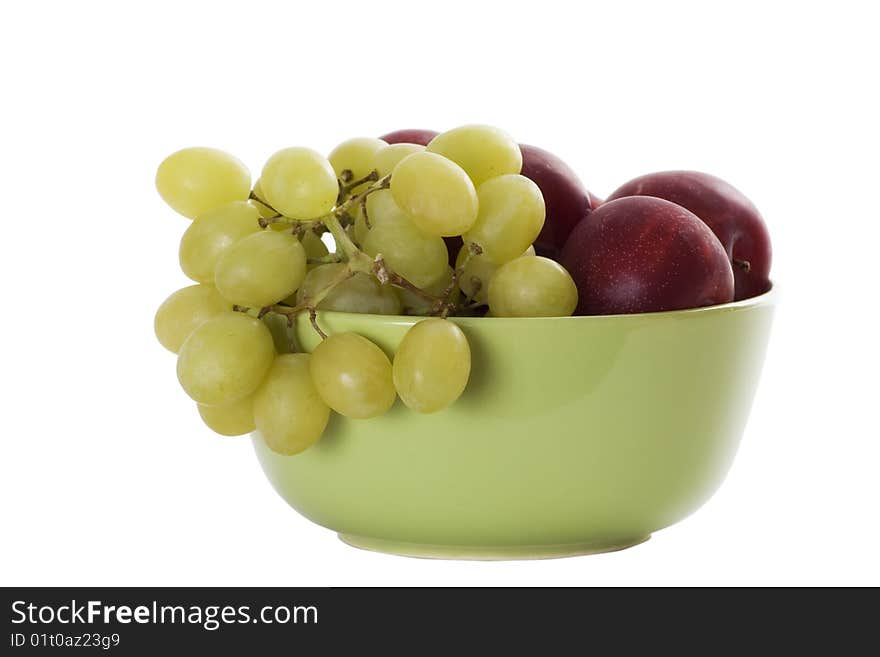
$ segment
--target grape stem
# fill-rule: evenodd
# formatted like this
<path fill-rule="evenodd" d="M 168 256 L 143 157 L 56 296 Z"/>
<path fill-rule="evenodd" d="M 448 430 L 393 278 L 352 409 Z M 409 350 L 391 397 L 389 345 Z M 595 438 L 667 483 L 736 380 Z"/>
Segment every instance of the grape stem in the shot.
<path fill-rule="evenodd" d="M 372 264 L 372 273 L 383 285 L 390 284 L 410 291 L 420 296 L 426 300 L 433 302 L 437 301 L 439 298 L 420 288 L 402 276 L 387 267 L 382 255 L 378 254 Z"/>
<path fill-rule="evenodd" d="M 261 228 L 265 228 L 272 224 L 277 223 L 278 220 L 282 218 L 282 215 L 278 214 L 267 218 L 261 217 L 257 220 Z"/>
<path fill-rule="evenodd" d="M 452 295 L 458 283 L 459 278 L 463 271 L 463 267 L 454 269 L 452 275 L 452 279 L 441 295 L 443 302 L 440 312 L 441 318 L 446 319 L 450 312 L 456 306 L 452 301 Z"/>
<path fill-rule="evenodd" d="M 321 264 L 334 264 L 342 262 L 342 258 L 338 254 L 332 253 L 327 255 L 319 257 L 313 257 L 307 258 L 307 263 L 310 264 L 320 265 Z"/>
<path fill-rule="evenodd" d="M 372 273 L 378 279 L 381 284 L 389 284 L 410 291 L 431 303 L 431 314 L 440 314 L 444 319 L 456 306 L 451 301 L 451 296 L 456 283 L 455 272 L 451 284 L 438 296 L 427 292 L 399 274 L 388 268 L 381 254 L 378 254 L 373 263 Z"/>
<path fill-rule="evenodd" d="M 251 190 L 248 199 L 256 201 L 264 206 L 276 214 L 276 217 L 272 217 L 274 218 L 281 217 L 281 213 L 267 202 L 263 199 L 258 196 L 253 190 Z"/>
<path fill-rule="evenodd" d="M 320 290 L 310 297 L 306 297 L 294 306 L 288 306 L 276 304 L 261 309 L 261 316 L 269 312 L 286 316 L 289 327 L 292 327 L 294 319 L 300 312 L 308 311 L 310 315 L 310 321 L 323 340 L 327 335 L 317 326 L 316 306 L 337 286 L 357 273 L 347 266 L 332 279 Z"/>
<path fill-rule="evenodd" d="M 361 201 L 361 205 L 360 205 L 365 224 L 368 230 L 372 230 L 372 225 L 368 215 L 367 206 L 367 199 L 365 196 Z"/>
<path fill-rule="evenodd" d="M 318 333 L 322 340 L 326 339 L 328 337 L 326 333 L 321 329 L 317 322 L 317 315 L 315 307 L 309 307 L 309 314 L 310 322 L 315 331 Z"/>
<path fill-rule="evenodd" d="M 466 249 L 463 258 L 456 268 L 453 269 L 452 280 L 442 294 L 445 303 L 440 309 L 441 317 L 445 319 L 451 310 L 455 309 L 455 305 L 451 300 L 452 293 L 464 273 L 465 268 L 473 256 L 477 256 L 483 253 L 483 249 L 478 243 L 472 242 L 466 242 L 463 248 Z M 472 278 L 473 294 L 476 295 L 481 284 L 478 278 Z M 461 308 L 469 308 L 472 306 L 462 304 Z M 467 297 L 465 300 L 470 301 Z"/>
<path fill-rule="evenodd" d="M 350 221 L 351 217 L 349 211 L 363 203 L 370 194 L 390 187 L 391 173 L 379 179 L 378 174 L 375 170 L 360 180 L 344 185 L 340 181 L 340 198 L 344 197 L 347 191 L 366 182 L 375 181 L 369 187 L 355 195 L 351 196 L 337 205 L 331 212 L 323 216 L 309 220 L 299 220 L 284 216 L 252 192 L 249 197 L 263 204 L 272 211 L 276 213 L 276 216 L 260 220 L 260 226 L 264 228 L 271 224 L 280 223 L 292 225 L 295 229 L 309 227 L 317 231 L 322 225 L 332 232 L 331 224 L 335 218 L 337 224 L 343 219 Z M 335 232 L 334 239 L 338 239 Z"/>
<path fill-rule="evenodd" d="M 340 182 L 341 197 L 346 190 L 369 181 L 374 181 L 368 188 L 350 197 L 341 203 L 331 212 L 314 220 L 300 221 L 284 217 L 273 218 L 266 221 L 266 226 L 270 223 L 285 223 L 294 225 L 294 232 L 304 229 L 306 224 L 312 225 L 313 230 L 322 225 L 328 229 L 333 236 L 338 248 L 349 262 L 354 271 L 361 271 L 371 274 L 372 260 L 358 248 L 345 230 L 341 222 L 344 218 L 347 224 L 351 219 L 349 211 L 365 201 L 368 195 L 376 191 L 387 189 L 390 185 L 391 174 L 378 179 L 378 174 L 375 170 L 363 179 L 344 185 Z"/>
<path fill-rule="evenodd" d="M 322 218 L 323 223 L 333 236 L 338 249 L 342 251 L 353 270 L 372 274 L 373 261 L 363 252 L 359 248 L 344 229 L 339 218 L 350 217 L 349 211 L 365 201 L 369 194 L 390 187 L 391 173 L 378 179 L 365 190 L 349 198 L 340 205 L 331 213 Z M 378 175 L 374 170 L 371 175 Z"/>
<path fill-rule="evenodd" d="M 366 199 L 371 193 L 390 188 L 391 174 L 380 177 L 375 169 L 362 179 L 354 180 L 350 169 L 340 173 L 339 184 L 340 191 L 338 205 L 328 214 L 313 220 L 301 221 L 281 216 L 261 219 L 260 224 L 263 228 L 273 223 L 284 223 L 293 225 L 293 232 L 301 236 L 308 226 L 318 234 L 320 228 L 325 228 L 332 234 L 337 247 L 337 253 L 322 257 L 309 259 L 309 264 L 323 264 L 347 261 L 347 266 L 338 275 L 312 297 L 304 299 L 293 307 L 277 304 L 262 310 L 285 315 L 290 326 L 298 313 L 309 310 L 312 325 L 323 339 L 326 335 L 317 324 L 316 307 L 335 286 L 359 272 L 374 276 L 382 285 L 389 284 L 410 291 L 431 303 L 431 313 L 446 318 L 456 307 L 451 298 L 464 266 L 471 256 L 482 253 L 480 246 L 471 242 L 467 245 L 468 251 L 460 267 L 454 270 L 451 284 L 438 296 L 427 292 L 388 267 L 380 253 L 373 260 L 358 247 L 345 228 L 352 220 L 351 210 L 361 206 L 365 220 L 370 228 L 366 207 Z M 372 184 L 362 191 L 345 198 L 350 191 L 368 182 Z M 265 205 L 273 211 L 277 211 L 251 192 L 251 198 Z"/>
<path fill-rule="evenodd" d="M 291 232 L 300 239 L 304 237 L 306 232 L 310 230 L 315 234 L 319 236 L 323 233 L 324 224 L 318 220 L 313 220 L 311 221 L 304 221 L 295 223 Z"/>
<path fill-rule="evenodd" d="M 368 182 L 375 182 L 379 180 L 378 171 L 374 169 L 367 175 L 358 180 L 349 182 L 342 187 L 343 194 L 347 194 L 359 186 Z"/>
<path fill-rule="evenodd" d="M 344 257 L 348 260 L 351 267 L 357 271 L 363 271 L 369 274 L 372 264 L 372 260 L 364 253 L 357 246 L 343 227 L 336 215 L 330 215 L 324 220 L 326 228 L 331 232 L 337 247 L 337 251 L 341 250 Z"/>

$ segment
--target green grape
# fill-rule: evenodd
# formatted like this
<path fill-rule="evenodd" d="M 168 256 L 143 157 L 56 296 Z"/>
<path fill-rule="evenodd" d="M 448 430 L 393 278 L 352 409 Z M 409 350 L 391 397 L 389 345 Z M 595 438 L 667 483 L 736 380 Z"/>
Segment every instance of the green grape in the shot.
<path fill-rule="evenodd" d="M 396 292 L 405 313 L 411 315 L 425 315 L 431 312 L 433 303 L 422 296 L 407 289 L 399 288 Z M 438 280 L 422 289 L 426 292 L 436 297 L 441 297 L 452 283 L 453 277 L 453 268 L 448 266 L 446 270 Z M 460 295 L 458 287 L 454 287 L 449 298 L 453 303 L 457 302 Z"/>
<path fill-rule="evenodd" d="M 381 254 L 389 268 L 419 287 L 425 287 L 437 281 L 445 272 L 448 265 L 448 251 L 443 238 L 422 233 L 411 221 L 394 221 L 380 221 L 369 230 L 362 244 L 363 250 L 372 257 Z"/>
<path fill-rule="evenodd" d="M 488 284 L 498 267 L 485 254 L 471 256 L 464 265 L 459 280 L 459 289 L 471 300 L 479 304 L 488 304 Z M 456 268 L 462 268 L 467 252 L 467 245 L 459 251 L 456 262 Z M 535 256 L 534 247 L 530 245 L 523 255 L 528 256 Z"/>
<path fill-rule="evenodd" d="M 424 151 L 425 147 L 419 144 L 401 143 L 396 143 L 384 147 L 378 150 L 374 155 L 372 161 L 371 168 L 377 171 L 379 179 L 391 173 L 397 164 L 407 156 L 413 153 Z"/>
<path fill-rule="evenodd" d="M 376 344 L 357 334 L 348 332 L 331 335 L 322 341 L 313 351 L 310 364 L 312 378 L 319 395 L 330 408 L 347 417 L 360 419 L 374 417 L 384 414 L 393 404 L 396 396 L 392 378 L 392 365 L 385 353 Z"/>
<path fill-rule="evenodd" d="M 309 371 L 310 355 L 297 353 L 277 356 L 264 381 L 254 396 L 254 414 L 256 426 L 266 444 L 271 450 L 284 455 L 298 454 L 318 441 L 323 433 L 329 420 L 330 410 L 318 395 Z"/>
<path fill-rule="evenodd" d="M 205 424 L 216 433 L 226 436 L 237 436 L 246 434 L 255 430 L 253 403 L 253 396 L 250 395 L 240 400 L 224 406 L 209 406 L 201 404 L 197 404 L 198 411 Z"/>
<path fill-rule="evenodd" d="M 366 199 L 367 213 L 371 226 L 383 224 L 413 224 L 406 215 L 397 205 L 390 190 L 380 190 L 371 193 Z M 363 213 L 359 210 L 356 216 L 354 225 L 355 237 L 359 244 L 363 244 L 369 231 Z"/>
<path fill-rule="evenodd" d="M 268 329 L 261 321 L 239 312 L 228 311 L 217 315 L 198 326 L 182 345 L 178 356 L 177 373 L 180 383 L 189 396 L 199 403 L 209 405 L 226 405 L 238 401 L 251 394 L 259 385 L 269 368 L 275 355 L 272 337 Z"/>
<path fill-rule="evenodd" d="M 427 146 L 428 151 L 445 156 L 463 168 L 477 187 L 487 180 L 500 175 L 520 173 L 522 165 L 522 155 L 518 144 L 505 132 L 495 127 L 483 125 L 466 125 L 437 135 Z"/>
<path fill-rule="evenodd" d="M 352 174 L 351 180 L 358 180 L 368 175 L 373 169 L 373 159 L 376 153 L 389 145 L 385 141 L 373 138 L 354 138 L 339 144 L 330 154 L 328 158 L 337 178 L 340 178 L 343 171 L 348 169 Z M 361 186 L 354 190 L 359 190 Z"/>
<path fill-rule="evenodd" d="M 488 283 L 497 268 L 495 264 L 484 255 L 472 255 L 464 264 L 464 259 L 468 248 L 464 246 L 459 252 L 456 261 L 456 268 L 461 270 L 459 281 L 459 288 L 470 300 L 479 304 L 488 304 Z"/>
<path fill-rule="evenodd" d="M 538 237 L 545 220 L 545 205 L 541 191 L 533 181 L 518 174 L 506 174 L 489 180 L 478 187 L 479 211 L 477 221 L 463 237 L 465 241 L 480 244 L 483 254 L 496 264 L 502 264 L 519 256 Z"/>
<path fill-rule="evenodd" d="M 218 261 L 215 272 L 216 287 L 223 297 L 235 304 L 248 307 L 262 307 L 274 304 L 293 294 L 304 279 L 306 272 L 306 253 L 300 241 L 291 234 L 265 230 L 248 235 L 231 246 Z"/>
<path fill-rule="evenodd" d="M 232 305 L 223 298 L 213 286 L 198 284 L 178 290 L 168 297 L 157 310 L 154 320 L 154 329 L 159 342 L 168 350 L 177 353 L 188 336 L 200 325 L 217 314 L 232 309 Z"/>
<path fill-rule="evenodd" d="M 326 244 L 322 240 L 320 235 L 316 234 L 313 230 L 307 229 L 300 239 L 300 241 L 304 248 L 307 258 L 321 258 L 329 254 L 329 250 Z M 293 227 L 290 223 L 273 223 L 269 225 L 269 228 L 277 232 L 284 232 L 293 234 Z"/>
<path fill-rule="evenodd" d="M 167 157 L 158 167 L 155 183 L 160 196 L 176 211 L 191 219 L 222 205 L 237 200 L 246 201 L 250 192 L 250 173 L 243 163 L 233 156 L 220 150 L 195 146 L 178 151 Z"/>
<path fill-rule="evenodd" d="M 400 313 L 400 301 L 391 285 L 382 285 L 375 277 L 359 271 L 351 277 L 336 285 L 318 305 L 316 309 L 356 313 L 395 315 Z M 295 302 L 299 303 L 321 291 L 334 279 L 338 277 L 348 266 L 343 263 L 334 263 L 317 266 L 309 272 L 296 294 Z"/>
<path fill-rule="evenodd" d="M 281 150 L 272 155 L 263 167 L 260 183 L 266 201 L 285 216 L 302 220 L 314 219 L 328 213 L 335 205 L 339 190 L 336 176 L 329 161 L 314 150 L 300 147 L 293 147 Z"/>
<path fill-rule="evenodd" d="M 313 230 L 307 229 L 299 240 L 304 247 L 307 258 L 321 258 L 329 254 L 329 250 L 326 244 L 322 240 L 320 235 L 316 234 Z M 284 232 L 293 234 L 293 226 L 288 223 L 272 223 L 268 227 L 277 232 Z"/>
<path fill-rule="evenodd" d="M 409 329 L 400 344 L 393 363 L 393 382 L 398 395 L 407 407 L 420 413 L 432 413 L 446 408 L 460 397 L 467 384 L 471 367 L 471 355 L 468 341 L 459 327 L 448 320 L 431 318 L 419 322 Z"/>
<path fill-rule="evenodd" d="M 558 263 L 548 258 L 536 256 L 523 256 L 500 266 L 489 283 L 488 298 L 492 315 L 496 317 L 533 317 L 570 316 L 577 306 L 578 294 L 576 286 L 568 272 Z"/>
<path fill-rule="evenodd" d="M 369 231 L 369 228 L 366 223 L 361 206 L 349 211 L 354 221 L 353 226 L 353 240 L 361 247 Z"/>
<path fill-rule="evenodd" d="M 307 258 L 314 259 L 321 258 L 329 254 L 329 249 L 323 241 L 320 236 L 315 233 L 311 230 L 306 231 L 301 240 Z"/>
<path fill-rule="evenodd" d="M 259 220 L 259 211 L 252 205 L 244 201 L 236 201 L 220 206 L 197 217 L 187 229 L 182 237 L 179 250 L 179 262 L 184 273 L 193 280 L 204 283 L 213 283 L 216 265 L 221 256 L 236 242 L 249 234 L 260 231 Z"/>
<path fill-rule="evenodd" d="M 293 331 L 289 326 L 287 316 L 274 313 L 267 313 L 261 319 L 271 333 L 276 352 L 281 354 L 294 352 Z M 255 315 L 259 314 L 259 309 L 252 309 L 248 312 Z"/>
<path fill-rule="evenodd" d="M 250 203 L 256 207 L 261 217 L 266 218 L 274 217 L 277 213 L 266 205 L 254 199 L 250 199 Z M 254 195 L 261 199 L 266 200 L 261 185 L 261 179 L 259 178 L 253 183 L 253 191 Z M 273 227 L 277 226 L 284 227 L 284 224 L 272 224 Z"/>
<path fill-rule="evenodd" d="M 411 154 L 399 162 L 392 172 L 390 189 L 397 204 L 421 230 L 428 234 L 438 236 L 454 236 L 463 234 L 469 230 L 476 220 L 478 212 L 478 198 L 473 184 L 463 169 L 452 161 L 438 154 L 425 151 Z"/>

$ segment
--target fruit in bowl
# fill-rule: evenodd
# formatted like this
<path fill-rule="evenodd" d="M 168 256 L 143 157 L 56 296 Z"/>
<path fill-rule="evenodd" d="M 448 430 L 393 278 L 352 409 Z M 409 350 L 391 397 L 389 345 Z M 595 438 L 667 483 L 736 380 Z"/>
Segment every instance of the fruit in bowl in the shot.
<path fill-rule="evenodd" d="M 763 219 L 757 209 L 745 195 L 728 183 L 710 174 L 692 171 L 665 171 L 641 176 L 622 185 L 608 197 L 608 201 L 635 195 L 652 196 L 673 202 L 691 211 L 705 223 L 718 238 L 732 264 L 735 281 L 735 300 L 743 299 L 766 292 L 770 287 L 771 248 L 769 234 Z"/>
<path fill-rule="evenodd" d="M 582 315 L 654 312 L 691 308 L 726 303 L 734 298 L 734 280 L 731 265 L 719 241 L 705 223 L 683 207 L 662 199 L 645 196 L 631 196 L 605 203 L 576 227 L 567 241 L 560 260 L 575 278 L 580 294 L 578 310 Z"/>
<path fill-rule="evenodd" d="M 557 257 L 575 226 L 589 215 L 593 208 L 593 199 L 573 170 L 557 156 L 543 149 L 533 146 L 521 144 L 523 164 L 521 174 L 535 182 L 542 192 L 547 208 L 547 219 L 536 241 L 536 250 L 539 255 Z"/>
<path fill-rule="evenodd" d="M 633 195 L 620 190 L 604 203 L 590 195 L 567 165 L 547 151 L 518 144 L 510 135 L 492 126 L 470 125 L 443 132 L 409 130 L 343 141 L 327 156 L 297 145 L 271 155 L 256 182 L 238 159 L 212 148 L 183 149 L 161 163 L 156 181 L 161 197 L 192 222 L 181 240 L 181 267 L 196 284 L 170 295 L 155 315 L 155 329 L 161 344 L 178 355 L 178 379 L 208 427 L 222 435 L 251 434 L 257 455 L 272 485 L 297 510 L 356 546 L 410 555 L 485 558 L 547 557 L 610 550 L 632 545 L 690 513 L 711 495 L 731 463 L 759 374 L 774 304 L 772 291 L 733 301 L 737 247 L 755 224 L 694 205 L 695 211 L 656 194 Z"/>
<path fill-rule="evenodd" d="M 380 139 L 389 144 L 409 143 L 423 146 L 427 146 L 430 141 L 440 133 L 432 130 L 422 129 L 399 129 L 383 135 Z"/>

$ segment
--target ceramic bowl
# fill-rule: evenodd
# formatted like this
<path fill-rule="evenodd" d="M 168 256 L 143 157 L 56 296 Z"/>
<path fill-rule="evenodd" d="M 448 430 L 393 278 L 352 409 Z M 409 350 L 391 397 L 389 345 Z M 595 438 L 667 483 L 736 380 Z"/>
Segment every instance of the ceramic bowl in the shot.
<path fill-rule="evenodd" d="M 555 557 L 615 550 L 641 543 L 656 531 L 681 520 L 701 506 L 719 487 L 733 461 L 758 383 L 771 326 L 775 293 L 708 308 L 648 314 L 552 318 L 454 318 L 470 340 L 473 372 L 466 391 L 454 405 L 436 414 L 419 415 L 398 402 L 384 417 L 355 421 L 334 414 L 321 441 L 300 455 L 284 457 L 269 450 L 258 433 L 252 436 L 257 457 L 273 487 L 295 510 L 316 523 L 337 532 L 344 542 L 367 549 L 413 556 L 478 559 Z M 327 333 L 353 331 L 370 338 L 391 356 L 405 333 L 420 318 L 324 312 L 317 319 Z M 301 345 L 310 352 L 319 339 L 305 317 L 294 327 Z"/>

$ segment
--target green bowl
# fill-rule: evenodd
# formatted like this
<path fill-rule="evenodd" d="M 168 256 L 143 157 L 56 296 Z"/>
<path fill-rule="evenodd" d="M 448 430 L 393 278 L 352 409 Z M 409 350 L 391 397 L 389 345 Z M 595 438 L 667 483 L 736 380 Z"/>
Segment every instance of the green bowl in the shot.
<path fill-rule="evenodd" d="M 631 546 L 692 513 L 718 489 L 734 458 L 760 375 L 772 320 L 775 293 L 703 309 L 648 314 L 552 318 L 453 318 L 468 336 L 472 352 L 472 374 L 464 395 L 446 411 L 421 416 L 398 402 L 384 417 L 355 421 L 334 414 L 321 441 L 298 456 L 281 456 L 269 450 L 257 432 L 252 436 L 256 454 L 271 484 L 292 507 L 313 522 L 336 531 L 343 541 L 361 548 L 412 556 L 485 559 L 554 557 L 608 551 Z M 416 318 L 324 312 L 317 319 L 326 332 L 356 331 L 379 344 L 390 356 Z M 310 351 L 319 339 L 305 317 L 294 327 L 301 345 Z"/>

